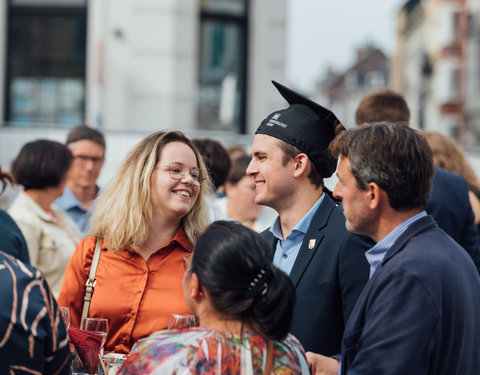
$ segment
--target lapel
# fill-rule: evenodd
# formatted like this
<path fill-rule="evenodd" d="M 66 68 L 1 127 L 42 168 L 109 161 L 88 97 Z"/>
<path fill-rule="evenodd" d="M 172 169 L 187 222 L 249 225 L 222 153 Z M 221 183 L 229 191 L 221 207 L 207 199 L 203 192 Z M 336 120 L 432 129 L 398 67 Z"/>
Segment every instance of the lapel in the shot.
<path fill-rule="evenodd" d="M 300 248 L 299 252 L 290 274 L 290 278 L 296 288 L 302 276 L 309 264 L 312 258 L 316 252 L 324 236 L 322 229 L 327 225 L 329 216 L 336 206 L 332 199 L 327 195 L 325 195 L 324 199 L 317 211 L 314 215 L 308 229 Z"/>
<path fill-rule="evenodd" d="M 413 237 L 424 231 L 434 229 L 438 226 L 430 215 L 429 215 L 418 220 L 408 227 L 406 231 L 400 236 L 394 244 L 387 252 L 383 261 L 382 262 L 382 266 L 389 260 L 402 250 L 405 246 L 408 241 Z"/>
<path fill-rule="evenodd" d="M 266 228 L 261 234 L 268 244 L 271 251 L 271 260 L 273 261 L 275 251 L 278 239 L 271 233 L 269 228 Z"/>

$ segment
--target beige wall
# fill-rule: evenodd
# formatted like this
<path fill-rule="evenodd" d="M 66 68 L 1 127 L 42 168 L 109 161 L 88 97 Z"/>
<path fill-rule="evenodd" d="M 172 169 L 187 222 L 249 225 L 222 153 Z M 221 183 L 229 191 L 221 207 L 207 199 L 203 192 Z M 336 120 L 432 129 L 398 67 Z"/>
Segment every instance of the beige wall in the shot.
<path fill-rule="evenodd" d="M 92 2 L 89 12 L 88 117 L 89 122 L 98 124 L 102 123 L 104 129 L 126 130 L 131 129 L 153 130 L 177 127 L 190 129 L 193 125 L 196 96 L 196 77 L 198 12 L 196 0 L 125 0 L 120 2 L 113 0 L 103 0 L 99 2 Z"/>
<path fill-rule="evenodd" d="M 198 84 L 199 0 L 88 0 L 86 107 L 86 122 L 103 130 L 124 131 L 149 131 L 174 128 L 185 130 L 194 130 L 196 121 Z M 285 82 L 286 6 L 286 0 L 250 0 L 249 40 L 247 90 L 247 132 L 253 133 L 262 119 L 274 110 L 286 106 L 271 83 L 271 79 Z M 0 0 L 0 73 L 4 71 L 5 8 L 7 0 Z M 3 106 L 4 75 L 0 74 L 0 114 Z"/>
<path fill-rule="evenodd" d="M 276 109 L 286 107 L 285 102 L 271 83 L 271 79 L 285 83 L 286 30 L 287 15 L 286 13 L 286 0 L 251 0 L 250 4 L 252 8 L 250 13 L 249 54 L 248 68 L 249 72 L 248 83 L 248 93 L 247 97 L 249 110 L 247 122 L 247 132 L 252 134 L 264 118 Z"/>

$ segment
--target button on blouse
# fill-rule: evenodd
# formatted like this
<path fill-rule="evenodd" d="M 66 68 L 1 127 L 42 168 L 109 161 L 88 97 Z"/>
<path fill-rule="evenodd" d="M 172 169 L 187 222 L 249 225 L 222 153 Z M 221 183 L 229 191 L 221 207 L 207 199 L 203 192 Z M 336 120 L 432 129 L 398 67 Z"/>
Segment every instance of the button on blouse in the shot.
<path fill-rule="evenodd" d="M 102 251 L 96 274 L 96 282 L 88 316 L 107 318 L 109 322 L 109 331 L 105 345 L 105 352 L 129 353 L 132 346 L 137 340 L 159 330 L 167 328 L 171 313 L 184 314 L 190 313 L 183 299 L 182 279 L 184 272 L 183 256 L 192 251 L 192 245 L 181 228 L 168 245 L 158 250 L 146 260 L 138 253 L 130 249 L 125 249 L 120 252 L 107 251 L 106 244 L 102 241 Z M 72 325 L 79 327 L 85 289 L 85 285 L 90 269 L 96 241 L 95 237 L 88 237 L 80 242 L 69 264 L 58 300 L 59 304 L 70 308 Z"/>

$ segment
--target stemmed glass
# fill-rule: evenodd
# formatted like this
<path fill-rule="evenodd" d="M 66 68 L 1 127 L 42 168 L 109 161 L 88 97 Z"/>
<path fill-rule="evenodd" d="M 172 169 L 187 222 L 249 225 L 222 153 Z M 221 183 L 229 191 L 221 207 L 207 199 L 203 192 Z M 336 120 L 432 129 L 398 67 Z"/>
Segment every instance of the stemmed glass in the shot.
<path fill-rule="evenodd" d="M 102 335 L 103 336 L 102 347 L 102 356 L 103 354 L 103 347 L 105 343 L 107 337 L 108 331 L 108 320 L 104 318 L 91 318 L 87 317 L 82 319 L 80 329 L 97 333 Z"/>
<path fill-rule="evenodd" d="M 195 327 L 196 325 L 196 319 L 194 315 L 192 314 L 181 315 L 179 314 L 172 314 L 169 321 L 168 328 L 169 329 L 180 329 L 184 328 Z"/>

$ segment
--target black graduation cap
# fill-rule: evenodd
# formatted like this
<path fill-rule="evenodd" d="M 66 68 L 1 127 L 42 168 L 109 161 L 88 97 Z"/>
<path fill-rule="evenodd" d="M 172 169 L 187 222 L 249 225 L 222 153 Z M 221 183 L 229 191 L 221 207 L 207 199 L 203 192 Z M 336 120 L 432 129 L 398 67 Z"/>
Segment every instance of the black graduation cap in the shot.
<path fill-rule="evenodd" d="M 290 105 L 287 109 L 279 110 L 272 113 L 262 122 L 256 132 L 256 134 L 266 134 L 282 140 L 296 147 L 308 156 L 322 177 L 326 178 L 331 176 L 336 169 L 337 160 L 331 156 L 328 147 L 330 143 L 338 132 L 345 129 L 333 112 L 326 108 L 299 94 L 276 81 L 272 81 L 273 84 Z"/>

